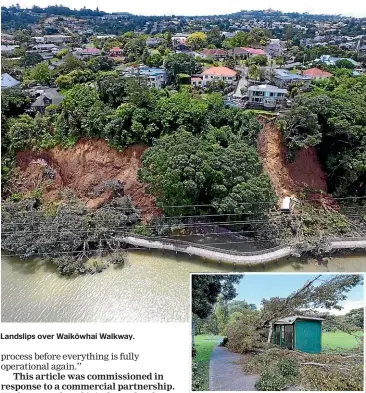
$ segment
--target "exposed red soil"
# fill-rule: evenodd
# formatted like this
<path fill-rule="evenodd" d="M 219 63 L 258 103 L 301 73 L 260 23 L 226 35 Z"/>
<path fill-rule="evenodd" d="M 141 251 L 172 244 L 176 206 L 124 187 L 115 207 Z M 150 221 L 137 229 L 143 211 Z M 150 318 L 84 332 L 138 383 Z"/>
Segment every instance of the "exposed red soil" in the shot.
<path fill-rule="evenodd" d="M 262 118 L 258 120 L 263 124 L 263 128 L 259 135 L 258 142 L 258 146 L 262 157 L 265 170 L 269 175 L 276 193 L 281 200 L 285 196 L 297 196 L 305 190 L 313 192 L 309 195 L 309 200 L 316 201 L 320 199 L 329 207 L 333 207 L 334 200 L 328 195 L 323 194 L 327 192 L 326 175 L 320 164 L 315 148 L 303 148 L 298 151 L 292 163 L 286 163 L 285 158 L 285 150 L 281 131 L 274 121 Z"/>
<path fill-rule="evenodd" d="M 262 122 L 263 126 L 258 138 L 258 145 L 261 156 L 262 156 L 264 168 L 270 177 L 276 193 L 280 199 L 286 196 L 296 196 L 300 190 L 291 177 L 288 169 L 285 164 L 285 157 L 281 131 L 273 122 L 270 122 Z"/>
<path fill-rule="evenodd" d="M 299 150 L 295 156 L 294 162 L 286 165 L 289 175 L 295 184 L 301 188 L 306 188 L 314 190 L 321 190 L 326 192 L 327 189 L 326 176 L 319 162 L 316 150 L 313 146 L 309 148 L 303 148 Z"/>
<path fill-rule="evenodd" d="M 74 147 L 67 149 L 55 148 L 43 151 L 25 151 L 17 154 L 18 175 L 13 180 L 13 186 L 19 194 L 31 191 L 42 185 L 44 201 L 57 201 L 60 197 L 60 191 L 67 187 L 75 191 L 76 195 L 84 201 L 89 208 L 96 208 L 111 198 L 111 194 L 108 190 L 95 198 L 91 198 L 89 194 L 97 185 L 107 180 L 120 180 L 124 185 L 124 195 L 130 195 L 134 205 L 141 211 L 144 222 L 159 214 L 158 210 L 155 206 L 155 199 L 145 192 L 145 185 L 137 181 L 137 172 L 141 164 L 141 156 L 147 147 L 142 145 L 131 146 L 120 152 L 112 148 L 103 140 L 90 139 L 82 138 Z M 47 165 L 55 171 L 55 179 L 47 184 L 43 178 L 43 170 Z"/>

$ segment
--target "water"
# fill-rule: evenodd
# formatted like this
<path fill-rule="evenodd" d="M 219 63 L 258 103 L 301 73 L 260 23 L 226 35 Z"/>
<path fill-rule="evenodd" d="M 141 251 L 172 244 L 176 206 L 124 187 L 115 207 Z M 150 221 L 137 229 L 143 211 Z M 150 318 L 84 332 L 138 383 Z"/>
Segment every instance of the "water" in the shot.
<path fill-rule="evenodd" d="M 177 322 L 188 322 L 190 297 L 189 292 L 190 272 L 266 271 L 283 272 L 314 272 L 321 271 L 366 272 L 366 255 L 331 258 L 327 266 L 319 266 L 313 260 L 303 264 L 294 259 L 273 263 L 269 265 L 234 269 L 232 265 L 209 264 L 197 259 L 191 259 L 187 256 L 171 254 L 166 255 L 156 252 L 139 251 L 129 253 L 127 265 L 120 267 L 111 267 L 99 274 L 72 277 L 60 276 L 53 265 L 39 259 L 25 262 L 15 258 L 2 257 L 2 322 Z"/>

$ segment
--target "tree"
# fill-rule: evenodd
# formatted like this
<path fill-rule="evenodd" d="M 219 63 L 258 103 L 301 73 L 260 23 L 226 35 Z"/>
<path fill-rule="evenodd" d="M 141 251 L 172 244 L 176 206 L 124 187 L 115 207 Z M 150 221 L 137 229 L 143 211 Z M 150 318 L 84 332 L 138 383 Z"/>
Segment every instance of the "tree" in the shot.
<path fill-rule="evenodd" d="M 218 300 L 219 294 L 225 302 L 232 299 L 236 296 L 235 284 L 239 283 L 242 277 L 241 275 L 226 275 L 216 274 L 214 275 L 192 275 L 192 313 L 200 318 L 204 319 L 208 317 L 213 311 L 214 306 Z"/>
<path fill-rule="evenodd" d="M 231 69 L 235 69 L 236 63 L 235 59 L 232 57 L 226 57 L 224 61 L 224 66 L 225 66 Z"/>
<path fill-rule="evenodd" d="M 31 69 L 30 74 L 30 78 L 38 83 L 47 85 L 50 84 L 53 78 L 52 71 L 47 67 L 49 66 L 45 63 L 43 62 L 38 64 L 33 68 Z"/>
<path fill-rule="evenodd" d="M 84 136 L 94 138 L 100 138 L 108 121 L 108 117 L 111 110 L 102 102 L 101 102 L 95 89 L 84 85 L 78 85 L 71 89 L 62 103 L 62 111 L 60 115 L 57 119 L 57 132 L 61 140 L 66 140 L 76 142 L 79 137 Z"/>
<path fill-rule="evenodd" d="M 153 55 L 147 57 L 145 64 L 151 67 L 159 67 L 163 65 L 163 59 L 162 55 L 158 53 L 154 53 Z"/>
<path fill-rule="evenodd" d="M 191 56 L 183 53 L 173 54 L 167 57 L 165 61 L 165 68 L 167 71 L 170 82 L 175 80 L 176 76 L 181 73 L 190 75 L 200 73 L 203 67 Z"/>
<path fill-rule="evenodd" d="M 219 27 L 218 26 L 214 26 L 207 34 L 207 42 L 208 46 L 210 45 L 214 45 L 214 47 L 219 48 L 220 48 L 224 37 L 221 32 Z"/>
<path fill-rule="evenodd" d="M 220 213 L 242 213 L 252 211 L 259 207 L 257 201 L 276 202 L 268 177 L 262 173 L 262 168 L 256 148 L 237 140 L 241 137 L 229 134 L 230 128 L 214 129 L 205 136 L 197 136 L 185 131 L 183 125 L 174 133 L 160 138 L 153 147 L 147 150 L 142 157 L 143 166 L 140 170 L 139 175 L 140 180 L 148 184 L 148 189 L 156 198 L 158 202 L 164 205 L 184 205 L 213 204 Z M 164 213 L 169 214 L 170 210 L 166 208 Z M 270 208 L 270 202 L 266 207 Z M 174 210 L 175 214 L 180 210 Z"/>
<path fill-rule="evenodd" d="M 124 102 L 124 98 L 125 98 L 127 94 L 126 89 L 127 85 L 127 81 L 124 77 L 116 75 L 107 75 L 100 76 L 97 80 L 97 88 L 98 94 L 101 100 L 112 107 L 117 108 L 120 104 Z"/>
<path fill-rule="evenodd" d="M 41 63 L 43 60 L 42 56 L 39 54 L 38 53 L 26 52 L 24 56 L 24 65 L 27 67 L 32 67 L 39 63 Z"/>
<path fill-rule="evenodd" d="M 112 199 L 98 209 L 89 210 L 82 201 L 78 199 L 72 191 L 68 190 L 63 193 L 61 202 L 52 207 L 51 211 L 38 202 L 42 195 L 38 192 L 33 192 L 33 196 L 24 198 L 17 202 L 9 201 L 3 204 L 1 214 L 3 230 L 2 235 L 2 243 L 3 249 L 16 254 L 21 254 L 22 259 L 30 258 L 36 254 L 55 263 L 61 274 L 71 275 L 77 273 L 82 273 L 100 271 L 109 264 L 102 262 L 93 268 L 85 262 L 93 256 L 106 256 L 105 250 L 113 252 L 109 263 L 121 263 L 125 259 L 123 254 L 119 255 L 115 253 L 121 251 L 120 246 L 114 239 L 121 231 L 127 233 L 140 219 L 139 213 L 132 204 L 129 198 L 122 196 L 123 185 L 117 181 L 109 181 L 96 185 L 93 192 L 98 195 L 105 191 L 111 191 Z M 53 169 L 45 166 L 45 176 L 52 182 Z"/>
<path fill-rule="evenodd" d="M 205 33 L 201 32 L 197 32 L 190 34 L 187 38 L 186 43 L 190 46 L 192 50 L 197 50 L 201 49 L 205 47 L 207 43 L 207 37 Z"/>
<path fill-rule="evenodd" d="M 87 65 L 89 69 L 95 73 L 99 72 L 100 71 L 110 71 L 112 70 L 114 65 L 114 61 L 106 56 L 99 56 L 97 57 L 93 57 L 88 61 Z"/>
<path fill-rule="evenodd" d="M 66 48 L 64 48 L 60 50 L 56 55 L 57 58 L 60 59 L 61 59 L 69 53 L 68 49 Z"/>
<path fill-rule="evenodd" d="M 363 329 L 364 327 L 364 308 L 357 308 L 359 309 L 354 309 L 347 313 L 345 316 L 346 321 L 360 329 Z"/>
<path fill-rule="evenodd" d="M 316 275 L 302 286 L 288 296 L 283 298 L 277 297 L 262 300 L 262 307 L 255 322 L 254 331 L 252 326 L 247 326 L 248 323 L 253 324 L 253 320 L 248 321 L 244 318 L 238 321 L 232 326 L 228 326 L 228 343 L 230 349 L 244 351 L 250 349 L 264 341 L 271 342 L 273 322 L 279 319 L 293 315 L 314 315 L 314 309 L 320 308 L 331 309 L 342 309 L 341 302 L 346 299 L 349 291 L 357 285 L 363 285 L 363 277 L 360 275 L 334 275 L 326 278 L 321 275 Z M 254 335 L 255 340 L 251 337 L 247 337 L 247 334 Z M 250 346 L 246 345 L 248 340 L 250 340 Z M 246 344 L 241 345 L 242 342 Z"/>
<path fill-rule="evenodd" d="M 127 41 L 127 42 L 124 47 L 124 54 L 128 60 L 130 62 L 138 60 L 142 55 L 146 46 L 146 39 L 143 37 L 139 37 L 137 38 L 133 38 Z"/>
<path fill-rule="evenodd" d="M 223 334 L 226 328 L 229 318 L 228 306 L 226 301 L 224 300 L 222 296 L 219 296 L 215 311 L 215 316 L 216 316 L 219 333 Z"/>
<path fill-rule="evenodd" d="M 250 60 L 251 63 L 256 64 L 260 66 L 266 66 L 267 64 L 267 56 L 265 55 L 258 55 L 251 57 Z"/>
<path fill-rule="evenodd" d="M 259 80 L 260 76 L 260 67 L 258 65 L 254 64 L 253 64 L 249 66 L 248 71 L 248 78 L 255 80 Z"/>
<path fill-rule="evenodd" d="M 76 69 L 80 69 L 85 68 L 85 63 L 69 53 L 64 58 L 64 62 L 58 69 L 60 74 L 66 74 Z"/>
<path fill-rule="evenodd" d="M 354 69 L 355 67 L 355 66 L 350 60 L 346 59 L 340 59 L 335 62 L 335 66 L 339 68 Z"/>

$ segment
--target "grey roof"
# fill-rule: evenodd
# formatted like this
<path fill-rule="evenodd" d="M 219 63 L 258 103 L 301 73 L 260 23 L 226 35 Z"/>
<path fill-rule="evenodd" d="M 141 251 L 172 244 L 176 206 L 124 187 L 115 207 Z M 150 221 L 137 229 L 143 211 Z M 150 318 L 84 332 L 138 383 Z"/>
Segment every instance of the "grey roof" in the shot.
<path fill-rule="evenodd" d="M 249 91 L 259 91 L 272 92 L 283 93 L 287 93 L 287 90 L 285 89 L 281 89 L 276 86 L 265 84 L 261 85 L 254 85 L 249 87 L 248 90 Z"/>
<path fill-rule="evenodd" d="M 7 73 L 5 73 L 1 75 L 1 88 L 9 88 L 17 86 L 21 83 L 20 82 Z"/>
<path fill-rule="evenodd" d="M 325 319 L 321 318 L 315 317 L 299 316 L 292 316 L 284 318 L 283 318 L 274 322 L 274 324 L 292 324 L 297 320 L 307 320 L 322 321 Z"/>
<path fill-rule="evenodd" d="M 44 106 L 44 102 L 43 100 L 44 96 L 52 100 L 52 104 L 57 105 L 61 103 L 64 99 L 64 96 L 60 95 L 56 88 L 49 88 L 48 89 L 44 89 L 44 94 L 39 95 L 35 101 L 31 104 L 31 107 L 42 107 Z"/>
<path fill-rule="evenodd" d="M 278 69 L 274 70 L 275 77 L 276 77 L 282 80 L 290 80 L 288 81 L 295 80 L 309 80 L 313 79 L 311 77 L 292 73 L 287 70 L 283 69 Z"/>
<path fill-rule="evenodd" d="M 36 44 L 38 45 L 34 45 L 33 48 L 40 49 L 46 49 L 59 48 L 56 45 L 52 44 Z"/>
<path fill-rule="evenodd" d="M 15 49 L 19 47 L 19 45 L 1 45 L 1 52 L 11 52 L 15 50 Z"/>

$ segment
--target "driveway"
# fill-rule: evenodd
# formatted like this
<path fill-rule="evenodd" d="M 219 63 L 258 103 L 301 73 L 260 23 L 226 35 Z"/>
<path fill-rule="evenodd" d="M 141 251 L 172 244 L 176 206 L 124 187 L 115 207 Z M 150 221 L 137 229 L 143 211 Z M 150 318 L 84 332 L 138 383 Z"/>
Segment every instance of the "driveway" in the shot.
<path fill-rule="evenodd" d="M 243 371 L 242 360 L 242 355 L 230 352 L 226 347 L 221 347 L 217 346 L 213 351 L 210 359 L 209 380 L 209 387 L 210 391 L 255 391 L 255 384 L 258 380 L 260 376 L 247 374 Z"/>

